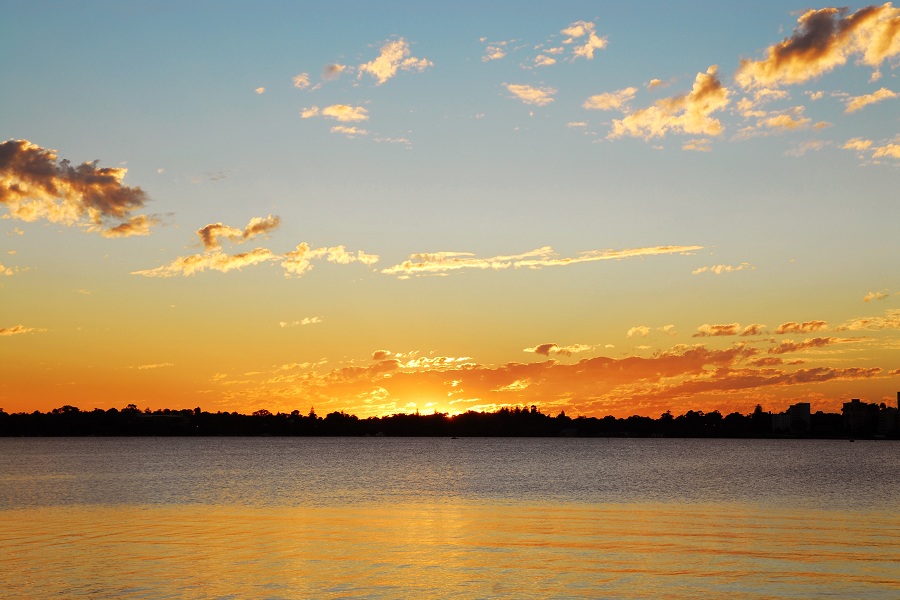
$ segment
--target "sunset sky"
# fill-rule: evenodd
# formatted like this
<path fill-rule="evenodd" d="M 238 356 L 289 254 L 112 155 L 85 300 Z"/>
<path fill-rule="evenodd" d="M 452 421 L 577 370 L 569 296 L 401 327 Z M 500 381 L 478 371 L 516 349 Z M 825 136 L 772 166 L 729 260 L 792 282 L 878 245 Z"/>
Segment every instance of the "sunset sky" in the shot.
<path fill-rule="evenodd" d="M 894 404 L 900 385 L 900 7 L 852 3 L 846 10 L 802 2 L 713 3 L 531 2 L 132 2 L 3 0 L 0 7 L 0 403 L 5 412 L 45 411 L 67 404 L 83 408 L 194 408 L 210 411 L 345 411 L 362 417 L 412 411 L 456 413 L 535 404 L 545 413 L 594 416 L 722 411 L 782 410 L 796 401 L 830 412 L 851 398 Z"/>

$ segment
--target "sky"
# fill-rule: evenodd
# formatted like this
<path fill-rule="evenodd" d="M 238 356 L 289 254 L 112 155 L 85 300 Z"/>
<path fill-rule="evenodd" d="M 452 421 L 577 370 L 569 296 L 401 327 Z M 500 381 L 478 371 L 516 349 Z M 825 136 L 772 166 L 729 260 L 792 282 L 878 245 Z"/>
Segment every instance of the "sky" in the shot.
<path fill-rule="evenodd" d="M 895 404 L 900 380 L 900 12 L 891 3 L 842 7 L 807 3 L 619 2 L 162 2 L 0 0 L 0 408 L 8 412 L 78 408 L 201 408 L 208 411 L 345 412 L 363 417 L 417 411 L 450 413 L 535 405 L 544 413 L 580 416 L 681 414 L 689 410 L 750 413 L 757 404 L 776 413 L 799 401 L 830 413 L 852 398 Z"/>

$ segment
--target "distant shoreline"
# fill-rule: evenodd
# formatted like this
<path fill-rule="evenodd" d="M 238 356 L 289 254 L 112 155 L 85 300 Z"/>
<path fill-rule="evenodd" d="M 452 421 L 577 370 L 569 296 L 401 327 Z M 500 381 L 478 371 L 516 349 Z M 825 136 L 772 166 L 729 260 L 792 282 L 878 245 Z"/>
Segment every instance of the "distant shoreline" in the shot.
<path fill-rule="evenodd" d="M 232 412 L 204 412 L 199 407 L 194 409 L 142 411 L 131 405 L 123 409 L 83 411 L 74 406 L 65 406 L 46 413 L 0 413 L 0 437 L 420 437 L 475 438 L 498 437 L 587 438 L 680 438 L 896 440 L 900 438 L 896 422 L 878 419 L 879 411 L 872 412 L 873 418 L 861 421 L 840 414 L 817 412 L 805 420 L 784 421 L 758 407 L 747 416 L 736 412 L 725 416 L 716 411 L 708 413 L 693 411 L 675 417 L 668 412 L 656 419 L 638 416 L 624 418 L 568 417 L 564 412 L 552 417 L 535 408 L 504 408 L 494 412 L 469 412 L 458 415 L 405 413 L 363 419 L 343 412 L 332 412 L 322 418 L 313 412 L 303 416 L 297 411 L 275 414 L 261 410 L 249 415 Z"/>

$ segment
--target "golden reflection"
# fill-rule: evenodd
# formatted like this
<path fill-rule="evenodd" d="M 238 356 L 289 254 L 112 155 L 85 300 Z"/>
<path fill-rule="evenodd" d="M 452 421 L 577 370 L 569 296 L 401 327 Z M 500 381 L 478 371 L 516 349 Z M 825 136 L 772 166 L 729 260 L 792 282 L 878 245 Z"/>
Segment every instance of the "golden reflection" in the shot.
<path fill-rule="evenodd" d="M 774 515 L 753 505 L 542 505 L 474 504 L 253 508 L 198 505 L 46 508 L 4 511 L 1 538 L 0 570 L 14 575 L 0 582 L 0 596 L 9 597 L 95 594 L 100 596 L 253 597 L 265 596 L 308 597 L 355 595 L 439 597 L 451 592 L 465 596 L 503 595 L 513 597 L 563 595 L 688 598 L 703 589 L 707 595 L 740 598 L 808 597 L 823 593 L 846 597 L 900 591 L 894 575 L 900 547 L 900 517 L 885 514 L 880 531 L 857 531 L 851 539 L 846 532 L 871 515 L 790 511 Z"/>

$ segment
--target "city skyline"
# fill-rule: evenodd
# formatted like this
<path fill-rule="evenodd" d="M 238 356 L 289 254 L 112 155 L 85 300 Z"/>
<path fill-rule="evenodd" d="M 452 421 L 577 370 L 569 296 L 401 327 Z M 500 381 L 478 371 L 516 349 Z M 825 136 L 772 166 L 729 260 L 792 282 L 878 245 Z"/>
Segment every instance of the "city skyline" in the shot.
<path fill-rule="evenodd" d="M 776 412 L 800 401 L 833 413 L 851 398 L 892 403 L 900 383 L 900 212 L 897 197 L 900 170 L 900 10 L 889 3 L 838 8 L 789 2 L 729 6 L 652 3 L 640 11 L 613 3 L 503 3 L 434 7 L 402 2 L 311 5 L 288 3 L 41 3 L 7 2 L 0 5 L 0 98 L 0 298 L 1 406 L 6 412 L 124 406 L 239 411 L 345 411 L 361 417 L 416 411 L 451 413 L 535 405 L 555 414 L 628 417 L 694 410 L 749 413 L 757 403 Z"/>

